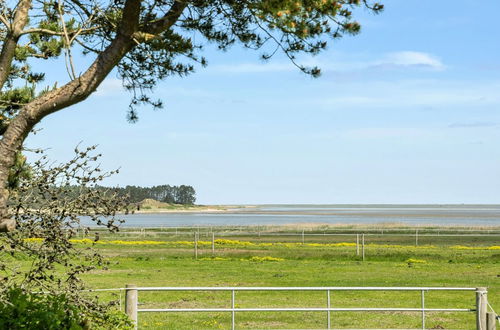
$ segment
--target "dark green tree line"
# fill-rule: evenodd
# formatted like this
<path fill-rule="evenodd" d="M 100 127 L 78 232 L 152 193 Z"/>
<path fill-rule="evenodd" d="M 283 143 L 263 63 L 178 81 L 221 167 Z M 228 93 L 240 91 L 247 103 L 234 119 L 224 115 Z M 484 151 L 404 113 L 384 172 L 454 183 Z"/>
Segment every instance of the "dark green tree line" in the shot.
<path fill-rule="evenodd" d="M 120 195 L 128 197 L 131 203 L 138 203 L 146 199 L 153 199 L 162 202 L 189 205 L 195 204 L 196 198 L 196 194 L 195 190 L 192 186 L 184 185 L 177 186 L 163 185 L 149 187 L 131 186 L 129 185 L 122 188 L 118 187 L 111 188 Z"/>

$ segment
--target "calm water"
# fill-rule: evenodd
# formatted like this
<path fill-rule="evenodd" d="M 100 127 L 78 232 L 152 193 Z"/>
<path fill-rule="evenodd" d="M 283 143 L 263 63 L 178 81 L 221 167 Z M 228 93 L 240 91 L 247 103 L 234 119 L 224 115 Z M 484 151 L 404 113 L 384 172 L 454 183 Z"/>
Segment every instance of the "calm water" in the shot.
<path fill-rule="evenodd" d="M 360 224 L 397 223 L 411 225 L 424 225 L 428 224 L 437 225 L 486 226 L 500 226 L 500 205 L 374 205 L 262 205 L 254 208 L 236 209 L 228 213 L 168 213 L 146 214 L 122 215 L 125 222 L 122 226 L 129 227 L 167 227 L 220 225 L 273 225 L 303 223 L 345 224 Z M 88 219 L 83 219 L 84 225 L 93 225 Z"/>

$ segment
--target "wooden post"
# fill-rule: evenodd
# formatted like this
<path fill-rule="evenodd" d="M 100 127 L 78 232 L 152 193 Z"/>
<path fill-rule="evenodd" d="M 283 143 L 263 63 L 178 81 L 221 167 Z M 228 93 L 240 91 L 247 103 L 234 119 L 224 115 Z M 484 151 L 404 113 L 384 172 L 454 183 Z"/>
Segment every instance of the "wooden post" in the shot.
<path fill-rule="evenodd" d="M 331 297 L 330 290 L 327 290 L 327 309 L 328 307 L 327 314 L 327 329 L 331 329 L 331 310 L 330 312 L 331 304 Z"/>
<path fill-rule="evenodd" d="M 215 236 L 213 230 L 212 233 L 212 254 L 215 255 Z"/>
<path fill-rule="evenodd" d="M 476 288 L 476 329 L 479 330 L 487 330 L 486 325 L 487 325 L 486 321 L 487 309 L 487 288 L 483 287 L 478 287 L 480 288 Z"/>
<path fill-rule="evenodd" d="M 231 311 L 232 309 L 231 315 L 232 313 L 231 320 L 231 330 L 235 330 L 235 295 L 235 290 L 232 290 L 231 297 Z"/>
<path fill-rule="evenodd" d="M 362 237 L 362 261 L 365 261 L 365 235 L 363 232 Z"/>
<path fill-rule="evenodd" d="M 356 255 L 358 256 L 360 255 L 359 244 L 359 234 L 356 234 Z"/>
<path fill-rule="evenodd" d="M 125 306 L 125 310 L 128 317 L 133 321 L 134 327 L 136 330 L 137 328 L 137 309 L 138 295 L 137 286 L 132 284 L 128 284 L 127 286 L 126 284 Z"/>
<path fill-rule="evenodd" d="M 418 229 L 416 229 L 415 236 L 415 246 L 418 246 Z"/>
<path fill-rule="evenodd" d="M 194 245 L 195 259 L 199 258 L 198 257 L 198 234 L 196 231 L 194 234 Z"/>
<path fill-rule="evenodd" d="M 302 231 L 302 244 L 306 243 L 305 242 L 305 239 L 304 228 Z"/>
<path fill-rule="evenodd" d="M 486 330 L 496 330 L 496 317 L 495 313 L 492 312 L 488 312 L 486 317 L 487 325 Z"/>

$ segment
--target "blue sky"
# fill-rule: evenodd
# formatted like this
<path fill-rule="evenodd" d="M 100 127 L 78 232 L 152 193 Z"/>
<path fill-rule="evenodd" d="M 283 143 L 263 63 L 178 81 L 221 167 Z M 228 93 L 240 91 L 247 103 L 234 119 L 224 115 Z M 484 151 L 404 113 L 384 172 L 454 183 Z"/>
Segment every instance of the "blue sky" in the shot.
<path fill-rule="evenodd" d="M 313 79 L 300 72 L 280 55 L 265 64 L 259 60 L 259 54 L 236 47 L 224 53 L 208 48 L 205 54 L 210 64 L 187 78 L 171 78 L 161 83 L 153 93 L 164 100 L 165 108 L 159 111 L 141 110 L 139 123 L 129 125 L 125 118 L 129 97 L 113 73 L 97 92 L 84 102 L 46 118 L 39 126 L 43 130 L 28 139 L 28 146 L 50 147 L 49 156 L 61 161 L 69 158 L 75 145 L 81 141 L 85 145 L 98 144 L 103 155 L 102 166 L 108 169 L 121 168 L 121 173 L 107 180 L 108 185 L 125 185 L 190 184 L 196 188 L 199 204 L 251 203 L 500 203 L 500 24 L 497 19 L 500 3 L 496 0 L 467 1 L 463 0 L 386 0 L 386 10 L 376 17 L 363 10 L 356 13 L 363 27 L 362 34 L 331 43 L 327 51 L 318 56 L 300 58 L 301 63 L 319 65 L 323 71 L 321 78 Z M 55 67 L 49 80 L 65 80 L 64 73 Z"/>

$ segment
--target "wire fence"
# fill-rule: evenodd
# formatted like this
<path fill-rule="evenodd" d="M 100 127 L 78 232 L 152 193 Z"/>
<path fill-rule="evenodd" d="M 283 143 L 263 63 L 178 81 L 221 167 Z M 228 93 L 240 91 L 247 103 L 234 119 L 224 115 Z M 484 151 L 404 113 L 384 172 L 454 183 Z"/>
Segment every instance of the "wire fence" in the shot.
<path fill-rule="evenodd" d="M 371 243 L 401 245 L 413 245 L 417 246 L 432 245 L 455 245 L 459 244 L 479 246 L 491 246 L 500 245 L 500 228 L 478 229 L 471 228 L 467 229 L 461 228 L 350 228 L 346 229 L 328 228 L 321 230 L 314 228 L 291 230 L 285 227 L 250 226 L 242 227 L 227 226 L 227 227 L 199 226 L 201 227 L 177 227 L 123 228 L 117 233 L 110 234 L 99 230 L 100 238 L 150 239 L 173 241 L 178 240 L 203 240 L 226 239 L 246 240 L 252 242 L 275 243 L 339 243 L 344 242 L 360 244 L 360 240 L 364 240 L 366 244 Z M 80 236 L 85 237 L 83 229 Z"/>

